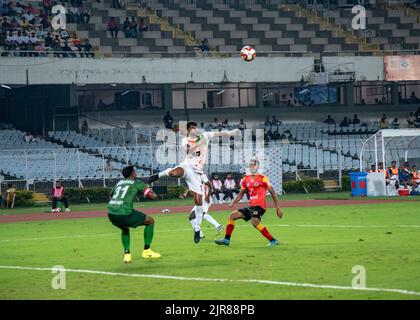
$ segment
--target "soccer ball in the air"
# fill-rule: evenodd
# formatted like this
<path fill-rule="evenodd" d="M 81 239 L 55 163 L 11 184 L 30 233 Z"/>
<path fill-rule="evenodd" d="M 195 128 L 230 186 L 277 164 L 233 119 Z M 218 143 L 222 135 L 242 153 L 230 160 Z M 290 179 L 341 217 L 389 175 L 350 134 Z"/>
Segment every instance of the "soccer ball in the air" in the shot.
<path fill-rule="evenodd" d="M 249 62 L 251 61 L 255 58 L 256 54 L 256 50 L 250 46 L 244 46 L 241 50 L 240 55 L 243 60 Z"/>

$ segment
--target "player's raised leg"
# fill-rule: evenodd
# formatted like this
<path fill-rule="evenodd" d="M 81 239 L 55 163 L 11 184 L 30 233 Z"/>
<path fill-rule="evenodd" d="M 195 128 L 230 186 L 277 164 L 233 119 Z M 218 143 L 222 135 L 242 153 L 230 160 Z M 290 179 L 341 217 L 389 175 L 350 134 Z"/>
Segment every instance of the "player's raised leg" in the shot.
<path fill-rule="evenodd" d="M 168 168 L 156 174 L 150 176 L 146 178 L 147 182 L 150 183 L 156 181 L 160 178 L 164 177 L 181 178 L 184 176 L 184 169 L 181 167 L 177 167 L 173 168 Z"/>

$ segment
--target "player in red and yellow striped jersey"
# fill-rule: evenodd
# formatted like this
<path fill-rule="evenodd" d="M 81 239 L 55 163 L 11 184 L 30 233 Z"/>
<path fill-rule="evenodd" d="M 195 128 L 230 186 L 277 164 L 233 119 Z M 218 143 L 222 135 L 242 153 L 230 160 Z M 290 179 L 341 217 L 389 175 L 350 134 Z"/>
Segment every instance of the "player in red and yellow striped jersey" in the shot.
<path fill-rule="evenodd" d="M 229 245 L 232 232 L 233 232 L 235 224 L 235 220 L 240 219 L 247 221 L 251 220 L 252 225 L 269 241 L 269 246 L 278 245 L 278 242 L 261 223 L 261 219 L 266 210 L 266 191 L 269 191 L 275 204 L 277 216 L 281 219 L 283 215 L 283 213 L 279 205 L 277 195 L 269 181 L 268 177 L 258 173 L 259 165 L 259 160 L 253 159 L 250 163 L 250 174 L 245 176 L 242 182 L 240 192 L 230 205 L 231 209 L 237 202 L 241 200 L 247 189 L 249 193 L 249 206 L 236 210 L 230 216 L 226 228 L 226 236 L 222 239 L 215 240 L 216 243 L 220 245 Z"/>

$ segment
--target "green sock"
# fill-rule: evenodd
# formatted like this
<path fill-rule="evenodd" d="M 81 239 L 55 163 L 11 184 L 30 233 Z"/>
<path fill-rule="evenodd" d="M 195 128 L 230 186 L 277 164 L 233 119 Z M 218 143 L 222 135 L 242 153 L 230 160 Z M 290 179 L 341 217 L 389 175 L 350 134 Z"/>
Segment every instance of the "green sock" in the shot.
<path fill-rule="evenodd" d="M 149 224 L 151 225 L 146 225 L 144 230 L 144 234 L 145 250 L 149 249 L 152 242 L 154 230 L 154 224 Z"/>
<path fill-rule="evenodd" d="M 124 252 L 126 253 L 130 253 L 130 233 L 128 228 L 127 230 L 123 230 L 121 235 L 122 243 L 124 248 Z"/>

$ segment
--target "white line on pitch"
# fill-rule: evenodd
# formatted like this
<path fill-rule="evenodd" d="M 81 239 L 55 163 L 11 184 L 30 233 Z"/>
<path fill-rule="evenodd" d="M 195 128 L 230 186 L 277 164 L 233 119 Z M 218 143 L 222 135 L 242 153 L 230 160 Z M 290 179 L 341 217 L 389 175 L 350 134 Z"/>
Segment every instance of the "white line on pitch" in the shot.
<path fill-rule="evenodd" d="M 406 295 L 413 295 L 420 296 L 420 292 L 401 289 L 379 288 L 354 288 L 350 286 L 331 285 L 327 285 L 304 283 L 280 281 L 255 279 L 237 279 L 215 278 L 189 277 L 165 275 L 153 274 L 144 274 L 126 273 L 112 272 L 78 269 L 65 269 L 66 272 L 92 274 L 114 276 L 150 278 L 159 279 L 163 279 L 183 281 L 217 282 L 226 282 L 249 283 L 265 284 L 298 287 L 304 287 L 326 289 L 341 290 L 364 291 L 370 291 L 394 293 Z M 17 270 L 46 271 L 52 271 L 54 268 L 27 267 L 17 266 L 0 266 L 0 269 Z"/>
<path fill-rule="evenodd" d="M 420 225 L 397 225 L 391 226 L 381 225 L 383 226 L 375 225 L 370 225 L 365 226 L 361 225 L 293 225 L 284 224 L 280 225 L 265 225 L 268 227 L 297 227 L 320 228 L 420 228 Z M 0 240 L 0 242 L 10 242 L 29 241 L 52 240 L 71 238 L 97 237 L 114 236 L 120 233 L 108 233 L 106 234 L 96 234 L 74 235 L 70 235 L 51 237 L 28 238 L 16 239 L 6 239 Z M 180 232 L 189 231 L 193 230 L 190 228 L 183 228 L 185 229 L 164 230 L 160 230 L 154 231 L 157 233 Z M 251 227 L 248 225 L 240 225 L 235 228 L 240 228 Z M 205 232 L 208 229 L 204 229 Z"/>

